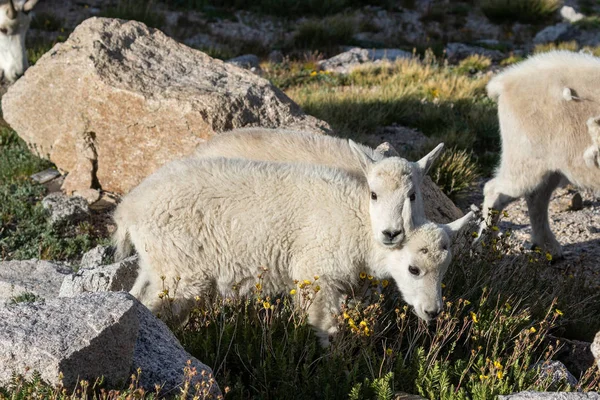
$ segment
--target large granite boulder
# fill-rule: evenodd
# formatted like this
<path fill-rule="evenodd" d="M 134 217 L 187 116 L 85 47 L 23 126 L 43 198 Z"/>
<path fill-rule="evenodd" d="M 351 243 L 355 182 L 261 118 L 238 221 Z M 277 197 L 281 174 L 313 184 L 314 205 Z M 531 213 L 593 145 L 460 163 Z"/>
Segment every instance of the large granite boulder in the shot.
<path fill-rule="evenodd" d="M 103 376 L 108 388 L 119 388 L 128 383 L 132 373 L 141 368 L 140 385 L 152 393 L 156 385 L 162 386 L 161 394 L 175 393 L 185 380 L 184 369 L 188 364 L 197 371 L 196 375 L 188 378 L 193 386 L 198 382 L 215 397 L 220 394 L 218 384 L 209 382 L 212 377 L 211 369 L 187 353 L 164 323 L 153 316 L 151 312 L 129 294 L 122 292 L 104 292 L 100 293 L 87 293 L 71 298 L 57 298 L 44 302 L 12 304 L 0 308 L 0 386 L 8 384 L 14 372 L 29 377 L 36 370 L 48 383 L 57 384 L 61 373 L 63 386 L 72 390 L 80 379 L 92 380 Z"/>
<path fill-rule="evenodd" d="M 190 154 L 199 143 L 219 132 L 244 126 L 287 127 L 316 132 L 328 132 L 327 124 L 307 115 L 280 90 L 251 72 L 212 58 L 201 52 L 190 48 L 139 22 L 100 18 L 90 18 L 77 27 L 66 42 L 55 45 L 9 89 L 2 99 L 4 118 L 35 151 L 55 163 L 60 170 L 69 172 L 63 186 L 67 194 L 95 187 L 118 193 L 125 193 L 166 162 Z"/>
<path fill-rule="evenodd" d="M 0 303 L 9 302 L 27 295 L 32 295 L 40 299 L 49 299 L 57 297 L 63 280 L 73 272 L 70 266 L 60 263 L 32 259 L 26 260 L 0 261 Z"/>

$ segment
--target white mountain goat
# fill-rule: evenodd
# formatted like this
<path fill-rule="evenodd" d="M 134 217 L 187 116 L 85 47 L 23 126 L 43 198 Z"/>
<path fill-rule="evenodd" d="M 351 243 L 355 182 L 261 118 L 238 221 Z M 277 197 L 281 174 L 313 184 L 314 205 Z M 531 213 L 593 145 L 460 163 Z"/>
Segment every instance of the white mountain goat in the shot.
<path fill-rule="evenodd" d="M 368 147 L 346 140 L 329 136 L 289 130 L 260 128 L 244 128 L 228 132 L 215 137 L 198 147 L 195 157 L 212 157 L 242 158 L 261 161 L 296 162 L 324 165 L 339 168 L 368 183 L 371 197 L 370 207 L 371 225 L 377 241 L 386 246 L 397 247 L 401 246 L 407 233 L 404 227 L 403 210 L 405 199 L 410 198 L 411 215 L 417 225 L 425 222 L 425 210 L 420 186 L 425 175 L 435 160 L 443 151 L 443 144 L 438 145 L 435 149 L 417 162 L 410 162 L 397 156 L 397 152 L 387 142 L 374 150 Z M 383 154 L 386 150 L 394 157 L 387 157 Z"/>
<path fill-rule="evenodd" d="M 500 211 L 514 200 L 524 196 L 528 206 L 532 230 L 532 244 L 544 248 L 556 257 L 562 256 L 562 248 L 549 228 L 548 207 L 551 194 L 564 178 L 580 188 L 600 189 L 600 175 L 598 168 L 587 165 L 593 157 L 587 150 L 594 145 L 589 120 L 600 114 L 600 96 L 598 92 L 600 81 L 600 59 L 590 55 L 565 51 L 556 51 L 534 56 L 498 74 L 487 85 L 488 96 L 497 100 L 502 143 L 501 161 L 494 178 L 484 186 L 483 220 L 488 219 L 490 208 Z M 494 224 L 497 216 L 491 216 Z"/>
<path fill-rule="evenodd" d="M 593 144 L 586 149 L 584 153 L 584 159 L 589 168 L 595 167 L 598 168 L 600 167 L 600 117 L 593 117 L 587 120 L 588 132 Z"/>
<path fill-rule="evenodd" d="M 407 303 L 411 304 L 420 318 L 430 321 L 442 310 L 441 279 L 450 259 L 449 234 L 456 232 L 473 217 L 472 213 L 443 228 L 427 225 L 410 233 L 416 239 L 401 249 L 382 246 L 373 238 L 369 218 L 369 188 L 364 181 L 338 169 L 300 163 L 279 163 L 219 158 L 205 159 L 193 157 L 169 163 L 147 178 L 123 199 L 114 214 L 117 230 L 114 237 L 118 256 L 125 257 L 135 246 L 140 258 L 140 272 L 131 293 L 155 313 L 160 307 L 159 293 L 163 290 L 163 279 L 168 284 L 178 281 L 175 312 L 184 315 L 194 297 L 208 294 L 215 288 L 224 296 L 251 293 L 263 266 L 269 270 L 263 275 L 262 290 L 266 293 L 279 293 L 295 288 L 294 280 L 300 281 L 318 275 L 321 289 L 308 309 L 308 321 L 316 330 L 322 344 L 328 344 L 328 335 L 335 332 L 337 324 L 333 314 L 338 312 L 343 295 L 356 283 L 362 270 L 379 278 L 392 275 Z M 429 254 L 437 256 L 433 263 L 421 262 Z M 394 176 L 381 176 L 382 181 L 396 180 Z M 403 213 L 411 213 L 406 204 Z M 428 251 L 429 246 L 434 246 L 436 250 Z"/>
<path fill-rule="evenodd" d="M 31 21 L 29 13 L 33 8 L 37 4 L 38 0 L 17 1 L 9 0 L 3 0 L 0 4 L 0 69 L 4 78 L 10 82 L 14 82 L 24 73 L 28 66 L 27 54 L 25 46 L 25 37 Z"/>

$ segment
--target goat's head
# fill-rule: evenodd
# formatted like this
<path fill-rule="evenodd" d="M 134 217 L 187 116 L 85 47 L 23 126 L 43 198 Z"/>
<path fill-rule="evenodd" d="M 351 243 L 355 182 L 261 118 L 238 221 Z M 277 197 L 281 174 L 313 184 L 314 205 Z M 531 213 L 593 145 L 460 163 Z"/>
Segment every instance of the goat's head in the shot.
<path fill-rule="evenodd" d="M 16 81 L 24 72 L 28 68 L 27 54 L 25 46 L 25 37 L 31 21 L 29 13 L 36 4 L 38 0 L 17 1 L 13 0 L 3 0 L 0 3 L 0 69 L 4 78 L 10 82 Z"/>
<path fill-rule="evenodd" d="M 387 273 L 391 275 L 396 283 L 406 302 L 413 307 L 418 317 L 426 321 L 434 320 L 441 312 L 443 308 L 442 295 L 442 280 L 452 259 L 452 244 L 459 231 L 475 217 L 474 212 L 470 212 L 463 217 L 446 225 L 427 222 L 417 227 L 413 227 L 402 249 L 391 251 L 386 260 Z"/>
<path fill-rule="evenodd" d="M 426 173 L 443 148 L 443 143 L 415 164 L 397 156 L 385 157 L 378 152 L 368 153 L 360 146 L 350 140 L 349 143 L 363 170 L 370 190 L 370 212 L 371 226 L 377 242 L 387 247 L 400 247 L 407 233 L 406 222 L 403 215 L 408 215 L 411 219 L 415 219 L 420 223 L 424 218 L 424 212 L 423 201 L 420 186 Z"/>

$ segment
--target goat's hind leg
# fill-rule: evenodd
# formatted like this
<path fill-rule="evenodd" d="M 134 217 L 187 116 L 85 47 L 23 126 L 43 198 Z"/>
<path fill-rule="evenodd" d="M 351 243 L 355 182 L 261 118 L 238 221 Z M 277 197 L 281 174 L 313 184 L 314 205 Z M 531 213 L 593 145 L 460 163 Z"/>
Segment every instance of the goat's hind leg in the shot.
<path fill-rule="evenodd" d="M 499 213 L 507 206 L 521 196 L 521 194 L 514 192 L 511 185 L 502 178 L 496 177 L 486 183 L 484 187 L 484 202 L 482 208 L 482 217 L 483 219 L 480 225 L 479 234 L 475 242 L 480 242 L 483 234 L 486 229 L 497 224 L 499 217 Z"/>
<path fill-rule="evenodd" d="M 532 230 L 531 240 L 533 247 L 538 246 L 549 252 L 553 257 L 558 258 L 563 257 L 561 246 L 552 232 L 550 228 L 548 212 L 549 203 L 552 193 L 560 183 L 562 175 L 558 173 L 552 173 L 547 177 L 530 193 L 526 197 Z"/>

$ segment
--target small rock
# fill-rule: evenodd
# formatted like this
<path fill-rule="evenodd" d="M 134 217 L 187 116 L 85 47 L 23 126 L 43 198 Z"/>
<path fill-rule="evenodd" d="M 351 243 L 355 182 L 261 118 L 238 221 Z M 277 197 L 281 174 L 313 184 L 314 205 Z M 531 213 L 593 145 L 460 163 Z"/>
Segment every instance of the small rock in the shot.
<path fill-rule="evenodd" d="M 548 26 L 536 34 L 533 40 L 534 44 L 541 44 L 559 41 L 571 30 L 571 24 L 569 23 L 563 22 L 552 26 Z"/>
<path fill-rule="evenodd" d="M 26 293 L 31 293 L 40 298 L 49 299 L 57 296 L 63 280 L 72 273 L 71 267 L 64 264 L 34 259 L 20 261 L 16 260 L 12 261 L 0 261 L 0 300 L 5 301 Z"/>
<path fill-rule="evenodd" d="M 284 59 L 284 56 L 282 52 L 278 50 L 274 50 L 269 53 L 268 57 L 268 61 L 274 64 L 279 64 L 283 63 Z"/>
<path fill-rule="evenodd" d="M 569 209 L 573 211 L 577 211 L 583 209 L 583 200 L 581 195 L 578 191 L 571 197 Z"/>
<path fill-rule="evenodd" d="M 479 55 L 484 56 L 488 58 L 494 62 L 498 62 L 505 58 L 505 54 L 498 50 L 492 50 L 477 46 L 472 46 L 461 43 L 448 43 L 445 49 L 449 62 L 455 63 L 460 61 L 472 55 Z"/>
<path fill-rule="evenodd" d="M 108 264 L 113 254 L 113 249 L 108 246 L 97 246 L 90 250 L 83 255 L 81 260 L 80 267 L 83 268 L 92 268 Z"/>
<path fill-rule="evenodd" d="M 377 129 L 373 134 L 369 135 L 369 144 L 373 146 L 383 142 L 389 142 L 401 155 L 421 149 L 427 142 L 427 137 L 421 132 L 411 128 L 400 126 L 388 126 Z"/>
<path fill-rule="evenodd" d="M 72 297 L 85 292 L 130 291 L 133 286 L 138 275 L 138 256 L 132 256 L 118 262 L 107 265 L 103 265 L 91 262 L 86 267 L 80 268 L 76 274 L 70 275 L 64 278 L 60 287 L 59 297 Z"/>
<path fill-rule="evenodd" d="M 246 54 L 227 60 L 226 63 L 230 64 L 246 69 L 250 70 L 255 69 L 260 69 L 260 61 L 257 55 L 251 54 Z"/>
<path fill-rule="evenodd" d="M 55 169 L 47 169 L 45 170 L 31 175 L 31 179 L 38 183 L 43 184 L 48 182 L 62 175 Z"/>
<path fill-rule="evenodd" d="M 539 375 L 542 380 L 548 379 L 548 377 L 552 377 L 552 384 L 557 384 L 566 383 L 573 387 L 577 385 L 578 381 L 568 370 L 562 362 L 558 361 L 548 361 L 541 364 L 537 364 L 533 367 L 539 369 Z"/>
<path fill-rule="evenodd" d="M 571 23 L 574 23 L 586 17 L 582 14 L 577 12 L 573 7 L 567 6 L 566 5 L 561 8 L 560 13 L 563 18 Z"/>
<path fill-rule="evenodd" d="M 87 202 L 90 205 L 95 203 L 100 199 L 101 195 L 99 191 L 95 189 L 82 189 L 74 191 L 73 195 L 76 196 L 83 197 Z"/>
<path fill-rule="evenodd" d="M 599 370 L 600 368 L 600 332 L 598 332 L 595 337 L 590 349 L 596 360 Z"/>
<path fill-rule="evenodd" d="M 413 54 L 399 49 L 377 49 L 373 50 L 358 48 L 351 48 L 348 50 L 329 59 L 320 61 L 318 65 L 321 70 L 329 71 L 339 73 L 349 73 L 355 68 L 366 63 L 372 63 L 387 60 L 392 62 L 404 58 L 411 58 Z"/>
<path fill-rule="evenodd" d="M 498 396 L 498 400 L 600 400 L 600 394 L 593 392 L 582 393 L 578 392 L 544 392 L 527 391 L 506 395 L 502 395 Z"/>
<path fill-rule="evenodd" d="M 77 196 L 70 197 L 60 192 L 56 192 L 47 196 L 42 200 L 42 204 L 45 209 L 50 211 L 50 222 L 53 224 L 57 224 L 67 222 L 76 222 L 87 219 L 89 217 L 90 213 L 87 201 L 83 197 Z"/>

